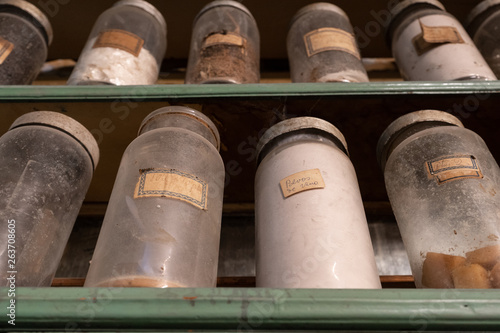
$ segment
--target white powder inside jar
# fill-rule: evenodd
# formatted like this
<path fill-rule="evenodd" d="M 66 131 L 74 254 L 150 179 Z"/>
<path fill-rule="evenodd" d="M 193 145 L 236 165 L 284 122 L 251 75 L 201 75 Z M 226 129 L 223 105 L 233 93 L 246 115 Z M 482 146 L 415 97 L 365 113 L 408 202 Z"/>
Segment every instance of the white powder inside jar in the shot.
<path fill-rule="evenodd" d="M 106 47 L 92 48 L 97 38 L 94 38 L 88 42 L 77 63 L 67 83 L 69 85 L 75 85 L 84 84 L 88 81 L 99 83 L 99 82 L 108 83 L 116 85 L 151 85 L 156 83 L 158 78 L 159 70 L 156 60 L 153 56 L 147 49 L 143 48 L 137 57 L 126 51 L 116 48 Z"/>

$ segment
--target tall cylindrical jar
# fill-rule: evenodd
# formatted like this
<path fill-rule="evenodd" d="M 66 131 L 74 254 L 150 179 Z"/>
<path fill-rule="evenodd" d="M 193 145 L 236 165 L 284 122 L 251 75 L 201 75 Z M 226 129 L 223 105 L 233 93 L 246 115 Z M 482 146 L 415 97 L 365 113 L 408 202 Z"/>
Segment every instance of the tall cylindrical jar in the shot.
<path fill-rule="evenodd" d="M 0 0 L 0 85 L 26 85 L 30 84 L 35 80 L 47 58 L 48 51 L 48 47 L 52 41 L 53 35 L 51 24 L 45 15 L 35 6 L 26 1 L 20 0 Z"/>
<path fill-rule="evenodd" d="M 381 136 L 378 146 L 378 157 L 384 173 L 387 192 L 406 248 L 417 287 L 438 288 L 500 288 L 500 185 L 500 169 L 484 142 L 476 133 L 464 128 L 459 120 L 446 112 L 431 110 L 410 113 L 401 117 L 392 123 Z"/>
<path fill-rule="evenodd" d="M 500 26 L 500 0 L 486 0 L 477 5 L 470 13 L 467 19 L 467 29 L 472 39 L 490 67 L 498 78 L 500 75 L 500 38 L 499 34 Z"/>
<path fill-rule="evenodd" d="M 258 28 L 255 20 L 249 10 L 238 1 L 224 0 L 218 0 L 210 3 L 203 8 L 194 20 L 193 30 L 186 75 L 185 84 L 230 83 L 258 83 L 260 79 L 260 40 Z"/>
<path fill-rule="evenodd" d="M 354 168 L 348 156 L 346 143 L 343 136 L 336 127 L 323 120 L 310 117 L 300 117 L 283 121 L 268 129 L 260 140 L 257 148 L 259 165 L 257 170 L 255 183 L 256 245 L 256 287 L 287 288 L 381 288 L 366 218 Z"/>
<path fill-rule="evenodd" d="M 67 83 L 69 85 L 94 85 L 98 84 L 117 85 L 151 85 L 157 82 L 159 71 L 166 49 L 166 35 L 167 31 L 165 19 L 159 11 L 147 1 L 141 0 L 122 0 L 117 2 L 109 9 L 99 16 L 91 32 L 88 40 Z"/>
<path fill-rule="evenodd" d="M 53 112 L 42 111 L 25 114 L 17 119 L 0 139 L 0 216 L 2 226 L 0 233 L 0 267 L 2 286 L 12 286 L 49 287 L 55 274 L 67 242 L 90 183 L 99 155 L 97 143 L 89 131 L 73 119 L 61 114 Z"/>
<path fill-rule="evenodd" d="M 299 10 L 292 19 L 287 38 L 287 48 L 292 82 L 369 82 L 368 77 L 365 69 L 361 61 L 361 57 L 349 18 L 343 10 L 333 4 L 320 2 L 308 5 Z"/>
<path fill-rule="evenodd" d="M 391 20 L 388 26 L 387 33 L 388 42 L 392 49 L 393 54 L 402 76 L 405 80 L 418 81 L 476 80 L 496 80 L 496 77 L 459 21 L 445 10 L 444 6 L 438 0 L 404 0 L 391 10 Z"/>
<path fill-rule="evenodd" d="M 186 107 L 172 106 L 158 109 L 145 118 L 139 130 L 139 135 L 127 148 L 122 159 L 85 284 L 89 287 L 103 286 L 116 287 L 215 287 L 216 283 L 224 182 L 224 166 L 219 153 L 220 144 L 218 131 L 210 119 L 201 113 Z"/>

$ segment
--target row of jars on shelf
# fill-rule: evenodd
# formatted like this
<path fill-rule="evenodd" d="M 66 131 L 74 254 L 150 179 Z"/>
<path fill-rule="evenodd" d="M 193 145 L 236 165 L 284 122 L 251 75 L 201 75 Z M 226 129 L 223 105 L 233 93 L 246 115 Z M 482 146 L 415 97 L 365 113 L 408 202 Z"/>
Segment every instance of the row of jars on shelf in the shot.
<path fill-rule="evenodd" d="M 188 107 L 170 106 L 154 111 L 143 120 L 137 137 L 124 152 L 85 283 L 86 287 L 215 287 L 218 261 L 225 169 L 219 152 L 220 142 L 217 128 L 207 116 Z M 257 146 L 257 170 L 255 178 L 256 255 L 256 282 L 258 287 L 291 288 L 381 288 L 357 179 L 349 157 L 347 144 L 341 132 L 329 122 L 314 117 L 297 117 L 277 123 L 265 132 Z M 383 133 L 378 144 L 378 159 L 384 173 L 387 190 L 409 258 L 416 286 L 432 288 L 500 288 L 500 169 L 482 139 L 449 113 L 433 110 L 408 113 L 394 121 Z M 0 230 L 0 269 L 3 285 L 14 282 L 18 286 L 50 286 L 99 158 L 98 146 L 90 132 L 73 119 L 58 113 L 44 111 L 28 113 L 18 118 L 0 140 L 0 216 L 3 226 Z"/>
<path fill-rule="evenodd" d="M 496 80 L 500 73 L 500 38 L 497 33 L 500 22 L 500 1 L 485 0 L 472 10 L 467 23 L 472 39 L 459 21 L 446 11 L 438 0 L 404 0 L 392 8 L 390 20 L 387 24 L 386 36 L 403 79 L 416 81 L 477 80 Z M 144 0 L 120 0 L 99 17 L 68 81 L 69 85 L 99 84 L 122 85 L 150 85 L 156 83 L 166 48 L 167 25 L 164 16 L 153 6 Z M 260 78 L 259 67 L 260 41 L 257 23 L 247 8 L 237 1 L 217 0 L 206 5 L 195 18 L 185 82 L 189 84 L 216 83 L 258 83 Z M 314 3 L 303 8 L 292 18 L 287 39 L 287 44 L 292 82 L 369 82 L 349 18 L 343 10 L 331 3 Z M 53 35 L 50 23 L 44 14 L 33 5 L 23 0 L 1 0 L 0 5 L 0 84 L 30 84 L 38 74 L 47 56 L 47 49 Z"/>

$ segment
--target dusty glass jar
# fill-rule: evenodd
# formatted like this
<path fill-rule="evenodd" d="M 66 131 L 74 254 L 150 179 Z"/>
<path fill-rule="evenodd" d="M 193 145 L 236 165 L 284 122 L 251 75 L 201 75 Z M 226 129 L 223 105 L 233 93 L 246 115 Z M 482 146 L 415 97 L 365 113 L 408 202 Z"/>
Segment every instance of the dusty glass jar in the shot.
<path fill-rule="evenodd" d="M 347 153 L 347 146 L 343 136 L 333 125 L 321 119 L 309 117 L 299 117 L 280 122 L 266 131 L 257 147 L 259 165 L 257 170 L 255 182 L 256 246 L 256 287 L 287 288 L 380 288 L 380 282 L 371 241 L 355 172 Z"/>
<path fill-rule="evenodd" d="M 498 221 L 500 214 L 500 169 L 483 140 L 475 133 L 465 128 L 458 119 L 446 112 L 431 110 L 425 110 L 408 114 L 397 119 L 383 133 L 378 144 L 378 157 L 384 173 L 387 192 L 406 248 L 417 288 L 500 288 L 500 225 Z"/>
<path fill-rule="evenodd" d="M 47 57 L 48 51 L 48 47 L 52 41 L 53 35 L 51 24 L 45 15 L 35 6 L 26 1 L 18 0 L 0 0 L 0 85 L 28 85 L 32 83 L 39 73 Z"/>
<path fill-rule="evenodd" d="M 368 77 L 365 69 L 361 61 L 361 56 L 354 35 L 353 29 L 348 17 L 344 11 L 333 4 L 320 2 L 308 5 L 299 10 L 292 19 L 287 38 L 287 48 L 292 82 L 369 82 Z"/>
<path fill-rule="evenodd" d="M 145 118 L 141 125 L 138 136 L 128 147 L 123 156 L 85 284 L 89 287 L 215 287 L 216 283 L 224 182 L 224 166 L 219 153 L 220 144 L 218 131 L 209 118 L 197 111 L 182 106 L 171 106 L 157 110 Z"/>
<path fill-rule="evenodd" d="M 387 38 L 402 77 L 406 80 L 417 81 L 477 80 L 496 80 L 496 77 L 459 21 L 445 10 L 444 6 L 438 0 L 404 0 L 391 10 L 391 20 L 387 29 Z"/>
<path fill-rule="evenodd" d="M 0 267 L 2 286 L 8 286 L 13 280 L 16 287 L 49 287 L 55 274 L 67 242 L 88 188 L 99 157 L 99 152 L 97 144 L 91 133 L 75 120 L 59 113 L 43 111 L 25 114 L 17 119 L 0 139 L 0 214 L 0 218 L 3 223 L 0 229 Z"/>
<path fill-rule="evenodd" d="M 497 77 L 500 77 L 500 37 L 498 32 L 500 28 L 500 0 L 486 0 L 477 5 L 468 16 L 466 26 L 469 33 L 477 47 Z"/>
<path fill-rule="evenodd" d="M 166 37 L 167 29 L 165 20 L 162 15 L 154 6 L 143 0 L 122 0 L 117 2 L 109 9 L 100 15 L 91 32 L 87 42 L 67 83 L 69 85 L 93 85 L 97 84 L 118 85 L 151 85 L 157 82 L 159 71 L 166 49 Z"/>
<path fill-rule="evenodd" d="M 258 28 L 255 20 L 247 8 L 237 1 L 223 0 L 218 0 L 210 3 L 201 10 L 194 21 L 192 37 L 186 74 L 185 83 L 190 84 L 231 83 L 258 83 L 260 79 L 260 40 Z"/>

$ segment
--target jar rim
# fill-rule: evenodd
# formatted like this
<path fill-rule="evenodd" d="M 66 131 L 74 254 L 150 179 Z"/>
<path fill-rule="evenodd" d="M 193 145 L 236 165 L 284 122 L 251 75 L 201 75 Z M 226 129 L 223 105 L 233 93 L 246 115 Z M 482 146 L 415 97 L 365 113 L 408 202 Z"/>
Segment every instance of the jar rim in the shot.
<path fill-rule="evenodd" d="M 214 137 L 216 145 L 214 145 L 218 152 L 220 149 L 220 136 L 216 126 L 206 115 L 199 111 L 183 106 L 167 106 L 156 110 L 152 112 L 147 116 L 145 117 L 140 126 L 138 131 L 138 135 L 141 135 L 144 127 L 154 118 L 161 115 L 170 114 L 183 114 L 195 118 L 208 128 Z"/>
<path fill-rule="evenodd" d="M 47 38 L 47 45 L 51 45 L 53 38 L 53 29 L 51 24 L 49 20 L 45 14 L 37 7 L 29 2 L 22 0 L 0 0 L 0 5 L 8 5 L 16 7 L 20 9 L 28 14 L 38 21 L 45 31 Z"/>
<path fill-rule="evenodd" d="M 167 24 L 165 19 L 161 12 L 154 6 L 150 3 L 146 1 L 142 0 L 121 0 L 113 4 L 113 7 L 118 6 L 133 6 L 142 9 L 154 17 L 160 24 L 162 28 L 166 35 L 167 29 Z"/>
<path fill-rule="evenodd" d="M 344 148 L 346 153 L 348 154 L 348 149 L 346 140 L 342 133 L 334 125 L 327 121 L 319 118 L 311 117 L 298 117 L 285 120 L 278 123 L 267 129 L 259 141 L 256 148 L 256 153 L 257 160 L 260 160 L 260 156 L 265 146 L 278 137 L 293 132 L 308 129 L 313 129 L 328 133 L 338 139 Z"/>
<path fill-rule="evenodd" d="M 251 13 L 246 6 L 239 2 L 231 0 L 216 0 L 211 2 L 204 6 L 196 16 L 193 22 L 193 26 L 198 21 L 201 16 L 209 10 L 218 7 L 226 6 L 228 7 L 232 7 L 240 10 L 247 14 L 255 23 L 255 19 Z"/>
<path fill-rule="evenodd" d="M 325 2 L 319 2 L 315 3 L 309 4 L 299 9 L 296 13 L 292 18 L 289 25 L 292 26 L 299 18 L 308 13 L 314 11 L 321 11 L 321 10 L 334 12 L 347 18 L 348 18 L 348 16 L 344 10 L 343 10 L 338 6 L 331 3 Z"/>
<path fill-rule="evenodd" d="M 380 137 L 377 146 L 377 156 L 378 162 L 383 171 L 388 156 L 388 146 L 401 132 L 403 130 L 415 124 L 426 122 L 438 122 L 445 123 L 459 127 L 464 127 L 463 123 L 456 117 L 447 112 L 438 110 L 422 110 L 404 114 L 406 115 L 401 116 L 392 122 L 384 131 Z"/>
<path fill-rule="evenodd" d="M 466 26 L 467 30 L 475 23 L 474 21 L 485 12 L 490 9 L 490 8 L 495 6 L 500 5 L 500 0 L 486 0 L 481 2 L 473 8 L 467 17 L 464 25 Z M 471 35 L 475 34 L 471 32 Z"/>
<path fill-rule="evenodd" d="M 94 137 L 87 128 L 82 125 L 81 123 L 70 117 L 60 113 L 51 111 L 36 111 L 34 112 L 27 113 L 17 118 L 10 127 L 9 130 L 25 126 L 38 125 L 54 128 L 66 133 L 78 141 L 88 153 L 93 165 L 94 171 L 99 161 L 100 156 L 98 144 Z"/>

